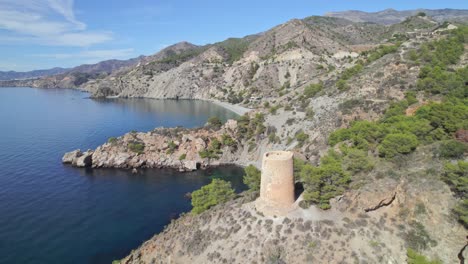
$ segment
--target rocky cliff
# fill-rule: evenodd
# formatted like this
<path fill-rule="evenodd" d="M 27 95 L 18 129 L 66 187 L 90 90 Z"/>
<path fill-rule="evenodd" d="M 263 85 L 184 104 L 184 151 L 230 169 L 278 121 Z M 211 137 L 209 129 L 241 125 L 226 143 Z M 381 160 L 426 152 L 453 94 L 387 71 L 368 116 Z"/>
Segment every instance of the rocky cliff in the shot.
<path fill-rule="evenodd" d="M 174 221 L 160 234 L 156 235 L 119 262 L 122 263 L 407 263 L 406 247 L 416 248 L 432 259 L 439 259 L 444 263 L 460 263 L 459 254 L 464 258 L 468 257 L 468 252 L 462 248 L 467 244 L 466 230 L 450 217 L 450 209 L 456 202 L 446 185 L 433 176 L 423 179 L 417 175 L 425 174 L 424 166 L 412 166 L 424 164 L 424 159 L 431 158 L 419 152 L 409 158 L 409 163 L 414 165 L 401 167 L 394 178 L 381 178 L 378 171 L 365 176 L 358 189 L 350 190 L 332 201 L 332 209 L 325 211 L 312 207 L 305 209 L 299 208 L 285 216 L 272 217 L 264 216 L 256 210 L 253 203 L 257 193 L 245 193 L 236 199 L 198 215 L 187 214 Z"/>

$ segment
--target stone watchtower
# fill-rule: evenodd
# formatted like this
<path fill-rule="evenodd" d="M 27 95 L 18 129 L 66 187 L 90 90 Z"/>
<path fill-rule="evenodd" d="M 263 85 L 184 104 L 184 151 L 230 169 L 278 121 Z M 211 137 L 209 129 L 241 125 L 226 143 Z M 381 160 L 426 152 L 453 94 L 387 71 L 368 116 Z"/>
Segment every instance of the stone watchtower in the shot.
<path fill-rule="evenodd" d="M 284 215 L 293 209 L 294 199 L 294 186 L 293 163 L 293 153 L 288 151 L 272 151 L 264 154 L 262 164 L 262 168 L 260 192 L 260 197 L 255 202 L 256 209 L 266 215 Z"/>

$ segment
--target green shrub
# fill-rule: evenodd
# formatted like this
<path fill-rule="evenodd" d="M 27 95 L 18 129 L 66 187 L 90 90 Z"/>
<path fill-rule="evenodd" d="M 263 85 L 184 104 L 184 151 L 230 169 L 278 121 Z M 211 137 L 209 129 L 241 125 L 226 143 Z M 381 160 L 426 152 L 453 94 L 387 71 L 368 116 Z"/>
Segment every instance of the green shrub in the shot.
<path fill-rule="evenodd" d="M 323 90 L 323 83 L 319 83 L 315 84 L 311 84 L 306 87 L 305 86 L 304 93 L 305 98 L 309 98 L 313 97 L 319 93 L 319 92 Z"/>
<path fill-rule="evenodd" d="M 425 228 L 421 223 L 414 221 L 413 220 L 410 224 L 410 229 L 405 233 L 404 238 L 406 243 L 408 247 L 414 249 L 418 251 L 422 251 L 427 249 L 428 247 L 432 247 L 437 245 L 437 242 L 431 238 L 429 234 Z"/>
<path fill-rule="evenodd" d="M 227 134 L 223 134 L 221 137 L 222 145 L 230 147 L 235 147 L 237 143 L 236 142 L 231 136 Z"/>
<path fill-rule="evenodd" d="M 264 116 L 262 113 L 258 113 L 252 118 L 250 118 L 250 116 L 246 114 L 238 118 L 238 122 L 237 137 L 241 139 L 250 139 L 255 135 L 259 135 L 264 133 L 266 128 L 265 127 L 263 123 L 264 123 Z"/>
<path fill-rule="evenodd" d="M 304 185 L 304 193 L 303 197 L 306 202 L 317 204 L 322 209 L 329 209 L 330 207 L 329 200 L 343 193 L 350 182 L 349 174 L 344 171 L 342 167 L 342 161 L 338 154 L 330 150 L 328 154 L 322 157 L 320 166 L 315 167 L 310 164 L 301 164 L 300 173 L 299 171 L 300 178 Z"/>
<path fill-rule="evenodd" d="M 168 148 L 166 152 L 166 154 L 170 154 L 174 153 L 177 148 L 177 144 L 176 146 L 175 142 L 171 141 L 168 144 Z"/>
<path fill-rule="evenodd" d="M 444 167 L 444 172 L 442 176 L 442 180 L 443 180 L 449 185 L 456 196 L 463 200 L 454 208 L 454 212 L 457 217 L 459 222 L 465 226 L 465 228 L 468 228 L 468 161 L 464 161 L 460 160 L 456 164 L 450 163 L 446 163 Z"/>
<path fill-rule="evenodd" d="M 442 264 L 442 262 L 438 260 L 430 260 L 424 256 L 417 253 L 417 252 L 410 248 L 408 248 L 407 251 L 407 263 L 410 264 Z"/>
<path fill-rule="evenodd" d="M 182 154 L 179 156 L 179 160 L 181 161 L 186 159 L 186 154 L 184 154 L 186 153 Z"/>
<path fill-rule="evenodd" d="M 463 143 L 455 140 L 446 140 L 448 141 L 443 141 L 440 146 L 440 156 L 444 158 L 450 158 L 457 159 L 462 158 L 464 154 L 467 150 L 467 146 Z"/>
<path fill-rule="evenodd" d="M 212 117 L 210 117 L 207 122 L 208 122 L 209 125 L 215 128 L 220 128 L 222 126 L 222 122 L 218 117 L 214 116 Z"/>
<path fill-rule="evenodd" d="M 277 136 L 275 132 L 273 132 L 268 135 L 268 139 L 269 143 L 276 143 L 280 142 L 280 138 Z"/>
<path fill-rule="evenodd" d="M 416 97 L 416 93 L 412 91 L 409 91 L 405 93 L 405 98 L 409 106 L 410 105 L 417 103 L 418 101 Z"/>
<path fill-rule="evenodd" d="M 113 144 L 115 144 L 117 142 L 117 138 L 115 137 L 111 137 L 108 139 L 108 143 Z"/>
<path fill-rule="evenodd" d="M 216 138 L 213 138 L 210 143 L 209 147 L 206 149 L 199 152 L 200 157 L 203 158 L 214 159 L 218 159 L 220 154 L 222 154 L 221 147 L 222 147 L 222 143 Z"/>
<path fill-rule="evenodd" d="M 373 169 L 373 165 L 374 166 L 372 162 L 365 151 L 357 149 L 349 149 L 346 154 L 344 158 L 343 163 L 346 169 L 347 170 L 353 173 L 357 173 L 362 171 L 367 172 Z"/>
<path fill-rule="evenodd" d="M 468 199 L 463 199 L 462 201 L 458 203 L 458 205 L 454 208 L 454 212 L 458 219 L 458 220 L 464 227 L 468 229 Z"/>
<path fill-rule="evenodd" d="M 347 84 L 346 80 L 341 79 L 337 81 L 336 85 L 338 89 L 338 90 L 343 91 L 348 90 L 349 88 L 348 84 Z"/>
<path fill-rule="evenodd" d="M 390 134 L 386 136 L 378 148 L 379 154 L 381 157 L 392 158 L 399 154 L 407 154 L 411 152 L 416 149 L 419 144 L 417 137 L 413 134 L 406 134 L 398 133 L 396 134 Z"/>
<path fill-rule="evenodd" d="M 300 133 L 297 133 L 295 137 L 299 144 L 299 147 L 302 147 L 307 140 L 308 140 L 309 136 L 310 135 L 306 134 L 302 131 L 298 132 Z"/>
<path fill-rule="evenodd" d="M 127 146 L 130 151 L 140 154 L 144 153 L 145 146 L 144 143 L 138 142 L 129 142 Z"/>
<path fill-rule="evenodd" d="M 279 105 L 274 106 L 270 107 L 270 110 L 269 110 L 272 115 L 276 115 L 277 114 L 277 110 L 281 108 L 281 106 Z"/>
<path fill-rule="evenodd" d="M 306 112 L 306 118 L 310 120 L 313 120 L 315 113 L 313 109 L 314 108 L 309 107 L 311 108 L 307 108 L 305 114 Z"/>
<path fill-rule="evenodd" d="M 367 62 L 368 63 L 370 63 L 388 54 L 396 52 L 401 44 L 401 42 L 398 42 L 394 45 L 382 45 L 378 47 L 378 48 L 371 51 L 365 53 L 368 53 Z"/>
<path fill-rule="evenodd" d="M 244 170 L 245 174 L 243 177 L 243 183 L 247 185 L 248 186 L 250 190 L 257 191 L 260 189 L 260 185 L 261 173 L 255 166 L 251 165 L 248 165 Z"/>
<path fill-rule="evenodd" d="M 198 190 L 192 192 L 192 204 L 193 208 L 192 211 L 194 214 L 198 214 L 218 204 L 224 203 L 234 198 L 235 197 L 235 193 L 231 186 L 231 183 L 218 179 L 214 179 L 211 183 L 202 187 Z"/>

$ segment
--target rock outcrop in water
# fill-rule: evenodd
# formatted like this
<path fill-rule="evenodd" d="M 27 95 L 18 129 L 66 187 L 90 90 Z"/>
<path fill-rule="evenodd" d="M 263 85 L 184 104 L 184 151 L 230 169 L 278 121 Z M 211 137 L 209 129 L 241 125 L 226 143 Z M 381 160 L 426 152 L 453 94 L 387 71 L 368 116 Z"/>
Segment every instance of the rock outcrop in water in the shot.
<path fill-rule="evenodd" d="M 89 150 L 85 152 L 81 152 L 79 149 L 74 151 L 66 153 L 62 158 L 62 162 L 68 164 L 72 164 L 73 166 L 80 167 L 91 167 L 92 165 L 92 161 L 93 151 Z"/>

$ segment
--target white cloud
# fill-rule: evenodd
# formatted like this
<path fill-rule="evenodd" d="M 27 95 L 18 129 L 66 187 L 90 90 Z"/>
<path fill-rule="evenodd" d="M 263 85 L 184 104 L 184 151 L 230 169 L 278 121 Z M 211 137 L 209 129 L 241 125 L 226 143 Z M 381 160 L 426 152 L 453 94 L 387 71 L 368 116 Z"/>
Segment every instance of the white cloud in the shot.
<path fill-rule="evenodd" d="M 73 7 L 74 0 L 0 0 L 0 29 L 4 29 L 0 34 L 0 42 L 6 41 L 11 42 L 15 40 L 21 42 L 21 40 L 45 45 L 76 46 L 83 47 L 105 42 L 112 39 L 112 33 L 104 31 L 90 31 L 86 30 L 86 24 L 76 19 Z"/>
<path fill-rule="evenodd" d="M 37 54 L 36 56 L 40 57 L 44 57 L 58 59 L 90 59 L 98 61 L 98 60 L 113 59 L 125 59 L 133 55 L 135 49 L 129 48 L 127 49 L 120 49 L 98 50 L 87 50 L 76 53 L 68 53 L 46 54 Z"/>

